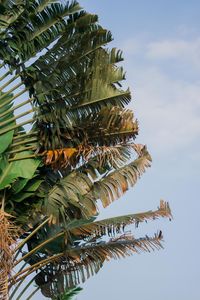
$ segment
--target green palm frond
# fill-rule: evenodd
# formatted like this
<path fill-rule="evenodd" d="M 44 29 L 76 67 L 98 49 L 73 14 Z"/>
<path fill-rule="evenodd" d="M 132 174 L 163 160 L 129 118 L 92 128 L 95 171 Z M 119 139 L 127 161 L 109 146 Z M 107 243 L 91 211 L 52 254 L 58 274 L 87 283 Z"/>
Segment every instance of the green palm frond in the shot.
<path fill-rule="evenodd" d="M 83 282 L 91 276 L 97 273 L 103 265 L 105 261 L 109 261 L 111 259 L 117 259 L 132 255 L 134 253 L 149 252 L 153 250 L 159 250 L 162 246 L 161 242 L 163 238 L 161 231 L 153 237 L 147 237 L 136 239 L 130 236 L 122 236 L 116 239 L 112 239 L 107 242 L 102 242 L 94 244 L 90 244 L 66 249 L 65 252 L 59 253 L 35 263 L 14 275 L 13 279 L 17 282 L 21 280 L 26 276 L 30 275 L 36 270 L 43 268 L 36 276 L 35 280 L 44 295 L 51 298 L 55 294 L 63 292 L 63 289 L 73 287 Z M 59 282 L 64 282 L 60 287 Z"/>
<path fill-rule="evenodd" d="M 75 288 L 69 289 L 63 293 L 64 294 L 58 296 L 55 298 L 53 299 L 56 300 L 72 300 L 74 296 L 75 296 L 83 289 L 79 287 L 77 287 Z"/>
<path fill-rule="evenodd" d="M 94 191 L 90 192 L 86 197 L 88 199 L 96 199 L 94 200 L 100 199 L 104 207 L 106 207 L 119 198 L 131 187 L 135 185 L 140 176 L 145 172 L 146 168 L 150 167 L 151 157 L 144 146 L 142 155 L 128 165 L 121 168 L 111 173 L 104 177 L 99 181 L 95 182 Z"/>
<path fill-rule="evenodd" d="M 138 123 L 133 117 L 133 113 L 129 110 L 122 109 L 118 107 L 114 106 L 111 109 L 107 108 L 101 109 L 98 113 L 92 112 L 88 115 L 84 114 L 80 117 L 73 118 L 73 122 L 71 122 L 71 126 L 66 129 L 62 128 L 68 115 L 64 115 L 64 111 L 61 112 L 63 117 L 59 115 L 52 115 L 50 112 L 48 115 L 42 116 L 43 121 L 38 122 L 38 126 L 41 130 L 39 132 L 39 139 L 44 150 L 50 150 L 66 148 L 76 148 L 82 146 L 83 149 L 91 146 L 100 146 L 115 145 L 119 143 L 125 143 L 131 139 L 134 139 L 138 133 Z M 49 123 L 53 124 L 55 119 L 55 126 L 48 127 Z M 46 122 L 44 124 L 44 117 Z M 62 106 L 60 105 L 60 111 Z"/>
<path fill-rule="evenodd" d="M 152 211 L 96 221 L 99 212 L 98 205 L 99 199 L 105 208 L 119 198 L 131 187 L 135 185 L 137 181 L 150 165 L 151 158 L 145 146 L 134 143 L 138 130 L 138 123 L 131 110 L 126 108 L 132 98 L 129 89 L 124 89 L 122 84 L 125 79 L 124 69 L 117 64 L 123 60 L 122 52 L 114 48 L 110 50 L 105 47 L 113 39 L 111 32 L 98 25 L 98 16 L 83 11 L 77 1 L 43 0 L 2 0 L 0 4 L 0 180 L 0 215 L 12 216 L 14 225 L 20 227 L 20 236 L 13 237 L 13 244 L 18 243 L 14 251 L 10 243 L 4 245 L 8 252 L 12 251 L 13 273 L 6 271 L 1 276 L 0 290 L 6 298 L 9 289 L 14 288 L 9 295 L 10 299 L 22 299 L 26 291 L 35 281 L 37 288 L 29 294 L 29 299 L 40 289 L 44 296 L 59 299 L 69 299 L 78 289 L 72 289 L 100 270 L 107 259 L 124 257 L 134 252 L 147 251 L 161 248 L 162 232 L 151 238 L 135 238 L 127 234 L 126 229 L 128 225 L 134 224 L 163 217 L 171 218 L 171 212 L 168 204 L 162 201 L 157 211 Z M 32 274 L 32 279 L 22 288 L 22 282 Z M 2 241 L 5 241 L 6 235 L 1 226 Z M 0 264 L 6 269 L 5 261 L 0 260 Z"/>
<path fill-rule="evenodd" d="M 62 218 L 68 220 L 74 218 L 87 218 L 96 215 L 98 212 L 96 202 L 99 198 L 105 208 L 107 206 L 122 196 L 127 191 L 129 187 L 134 185 L 140 177 L 150 165 L 151 158 L 145 147 L 143 147 L 142 154 L 135 160 L 131 163 L 113 172 L 99 180 L 94 182 L 87 176 L 83 173 L 76 171 L 73 172 L 64 178 L 51 189 L 47 195 L 44 204 L 44 210 L 47 215 L 52 217 L 52 222 L 59 222 Z M 76 216 L 73 215 L 75 211 Z"/>
<path fill-rule="evenodd" d="M 126 227 L 131 224 L 135 224 L 136 227 L 142 222 L 149 220 L 153 220 L 157 219 L 161 217 L 171 218 L 171 211 L 168 203 L 164 202 L 165 201 L 160 201 L 160 207 L 155 211 L 150 211 L 129 215 L 111 218 L 90 223 L 80 226 L 79 222 L 72 223 L 68 225 L 68 230 L 70 230 L 70 233 L 77 236 L 77 235 L 86 236 L 84 237 L 92 236 L 97 238 L 101 237 L 105 235 L 111 236 L 115 236 L 116 234 L 123 233 Z"/>
<path fill-rule="evenodd" d="M 126 234 L 125 230 L 128 225 L 135 224 L 137 228 L 140 223 L 149 220 L 154 220 L 162 217 L 165 218 L 170 218 L 172 217 L 170 208 L 168 203 L 167 203 L 162 200 L 160 202 L 160 207 L 155 211 L 149 211 L 136 214 L 122 216 L 118 217 L 110 218 L 98 221 L 94 221 L 95 218 L 76 220 L 76 219 L 71 221 L 63 228 L 62 226 L 54 225 L 47 224 L 38 231 L 34 238 L 28 242 L 28 246 L 29 252 L 25 253 L 24 251 L 24 256 L 15 263 L 18 264 L 23 260 L 25 260 L 31 256 L 36 255 L 36 257 L 38 252 L 43 254 L 55 254 L 59 251 L 64 251 L 65 247 L 70 245 L 79 244 L 83 240 L 87 243 L 96 243 L 104 236 L 118 238 L 119 234 Z"/>
<path fill-rule="evenodd" d="M 33 15 L 34 9 L 26 6 L 26 8 L 11 25 L 9 28 L 9 35 L 6 34 L 3 39 L 7 46 L 7 50 L 9 50 L 10 56 L 14 57 L 11 51 L 15 51 L 15 56 L 24 62 L 49 45 L 61 34 L 65 27 L 65 17 L 66 17 L 80 10 L 80 6 L 75 0 L 70 3 L 65 1 L 65 5 L 58 3 L 54 3 L 49 6 L 46 6 L 43 10 L 39 11 L 36 10 Z M 1 51 L 3 59 L 9 58 L 8 54 L 6 55 L 5 51 Z"/>
<path fill-rule="evenodd" d="M 15 281 L 20 276 L 25 276 L 24 273 L 31 274 L 35 268 L 42 268 L 40 272 L 36 275 L 35 280 L 40 287 L 45 296 L 50 297 L 58 293 L 59 294 L 65 289 L 85 281 L 85 279 L 99 271 L 105 261 L 111 258 L 124 257 L 132 252 L 153 250 L 162 247 L 159 241 L 163 238 L 161 232 L 153 238 L 134 239 L 133 237 L 124 233 L 125 227 L 134 223 L 137 227 L 140 222 L 152 220 L 162 217 L 171 218 L 171 212 L 168 203 L 161 201 L 160 206 L 156 211 L 149 211 L 137 214 L 107 219 L 95 222 L 87 221 L 71 221 L 64 230 L 58 227 L 46 225 L 40 229 L 43 231 L 38 231 L 34 239 L 28 243 L 29 251 L 18 261 L 18 265 L 24 258 L 25 262 L 30 256 L 32 261 L 31 266 L 20 272 L 15 277 Z M 98 239 L 106 235 L 112 237 L 108 242 Z M 81 244 L 80 242 L 84 237 L 85 243 Z M 60 280 L 65 285 L 58 285 Z M 39 252 L 43 257 L 42 261 L 40 254 L 38 257 Z M 58 263 L 55 266 L 54 260 Z M 64 251 L 61 253 L 58 251 Z"/>
<path fill-rule="evenodd" d="M 0 96 L 1 95 L 3 96 L 1 100 L 2 107 L 0 109 L 0 130 L 2 130 L 8 127 L 8 125 L 2 125 L 4 122 L 4 124 L 10 119 L 12 120 L 14 116 L 13 112 L 9 112 L 12 107 L 12 103 L 5 104 L 12 96 L 13 95 L 8 95 L 4 96 L 3 92 L 2 95 L 0 92 Z M 14 130 L 12 130 L 6 133 L 1 136 L 0 153 L 3 153 L 8 147 L 11 143 L 13 138 L 14 132 Z M 12 121 L 8 124 L 10 125 L 14 125 L 16 123 Z"/>
<path fill-rule="evenodd" d="M 5 30 L 15 22 L 25 10 L 27 8 L 27 4 L 26 4 L 21 1 L 22 2 L 18 5 L 15 4 L 15 1 L 1 1 L 0 12 L 0 24 L 1 28 L 0 31 L 1 36 L 3 36 Z"/>

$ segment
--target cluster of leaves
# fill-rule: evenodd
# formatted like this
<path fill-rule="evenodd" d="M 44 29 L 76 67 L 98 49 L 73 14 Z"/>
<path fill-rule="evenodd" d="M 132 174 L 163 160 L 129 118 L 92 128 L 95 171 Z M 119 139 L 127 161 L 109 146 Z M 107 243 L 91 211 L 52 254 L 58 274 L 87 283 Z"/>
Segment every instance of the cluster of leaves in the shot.
<path fill-rule="evenodd" d="M 11 254 L 16 252 L 22 256 L 15 255 L 14 268 L 24 261 L 25 265 L 13 275 L 9 271 L 6 275 L 9 279 L 9 288 L 15 286 L 10 299 L 16 294 L 23 280 L 32 274 L 35 283 L 45 296 L 54 299 L 68 299 L 72 289 L 100 270 L 106 260 L 123 257 L 135 252 L 161 248 L 162 233 L 159 232 L 152 237 L 136 238 L 126 233 L 126 226 L 139 223 L 145 220 L 161 217 L 170 217 L 171 213 L 167 203 L 162 202 L 158 210 L 99 221 L 95 221 L 99 213 L 99 200 L 105 208 L 123 195 L 129 188 L 133 186 L 150 165 L 151 158 L 145 146 L 135 144 L 134 140 L 138 133 L 138 124 L 131 110 L 125 108 L 131 99 L 130 90 L 122 90 L 122 81 L 125 77 L 122 67 L 116 66 L 122 59 L 121 51 L 114 49 L 108 50 L 104 46 L 112 40 L 111 33 L 98 24 L 98 17 L 82 10 L 76 1 L 22 0 L 5 0 L 0 3 L 0 66 L 6 72 L 0 79 L 0 178 L 1 210 L 13 216 L 15 224 L 23 231 L 20 236 L 20 242 Z M 16 109 L 30 103 L 33 109 L 25 109 L 22 114 L 16 115 Z M 20 82 L 6 92 L 4 89 L 16 80 Z M 16 121 L 31 113 L 31 118 L 22 122 Z M 29 99 L 25 101 L 21 97 L 25 92 L 29 92 Z M 29 124 L 30 131 L 25 131 L 23 124 Z M 19 86 L 24 86 L 23 91 L 18 91 Z M 26 288 L 19 294 L 22 298 Z"/>

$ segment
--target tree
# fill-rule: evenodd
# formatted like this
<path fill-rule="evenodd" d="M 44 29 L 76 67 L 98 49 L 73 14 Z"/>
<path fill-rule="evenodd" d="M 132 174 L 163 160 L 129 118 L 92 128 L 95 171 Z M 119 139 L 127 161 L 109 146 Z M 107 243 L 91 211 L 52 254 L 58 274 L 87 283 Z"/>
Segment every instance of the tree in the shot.
<path fill-rule="evenodd" d="M 169 204 L 162 201 L 158 210 L 101 220 L 96 220 L 99 213 L 98 204 L 99 199 L 105 207 L 123 195 L 129 188 L 133 186 L 150 165 L 151 159 L 146 146 L 134 144 L 134 140 L 138 133 L 138 124 L 131 110 L 125 108 L 131 99 L 130 90 L 123 91 L 121 82 L 125 79 L 124 70 L 116 64 L 122 60 L 122 52 L 114 48 L 110 50 L 105 47 L 112 39 L 111 33 L 98 25 L 98 17 L 83 11 L 75 0 L 70 2 L 41 0 L 7 0 L 0 3 L 0 58 L 2 75 L 0 79 L 0 194 L 1 201 L 0 220 L 0 247 L 1 251 L 0 266 L 0 299 L 15 299 L 24 299 L 24 293 L 33 283 L 38 287 L 29 294 L 28 300 L 40 289 L 44 296 L 54 299 L 67 299 L 78 291 L 77 286 L 99 270 L 107 260 L 126 256 L 136 252 L 162 248 L 162 232 L 157 232 L 154 237 L 135 238 L 126 232 L 126 227 L 131 224 L 138 226 L 140 222 L 161 217 L 171 217 Z"/>

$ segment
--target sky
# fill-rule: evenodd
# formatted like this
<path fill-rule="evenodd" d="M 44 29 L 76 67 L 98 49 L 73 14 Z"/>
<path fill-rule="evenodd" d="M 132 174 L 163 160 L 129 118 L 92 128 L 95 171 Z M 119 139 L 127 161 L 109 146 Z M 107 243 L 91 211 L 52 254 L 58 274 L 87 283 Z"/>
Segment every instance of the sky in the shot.
<path fill-rule="evenodd" d="M 98 14 L 101 25 L 110 30 L 114 36 L 114 40 L 110 46 L 123 50 L 125 59 L 123 63 L 127 79 L 125 85 L 130 87 L 133 96 L 133 100 L 130 106 L 133 110 L 140 126 L 140 134 L 136 142 L 146 144 L 153 159 L 152 167 L 145 173 L 135 187 L 128 192 L 120 199 L 101 212 L 100 218 L 103 218 L 157 209 L 161 198 L 169 202 L 173 215 L 172 222 L 164 219 L 140 225 L 138 229 L 132 228 L 136 238 L 146 234 L 151 235 L 161 229 L 164 235 L 164 250 L 132 256 L 125 259 L 111 261 L 105 264 L 101 271 L 95 276 L 91 278 L 83 285 L 83 291 L 77 296 L 77 300 L 139 299 L 144 300 L 200 300 L 199 284 L 200 272 L 200 261 L 199 257 L 200 237 L 199 231 L 200 225 L 199 213 L 200 209 L 199 189 L 200 161 L 200 52 L 199 16 L 200 1 L 144 0 L 137 1 L 131 0 L 92 0 L 79 0 L 80 4 L 89 12 Z M 37 294 L 32 300 L 45 300 L 43 296 Z"/>
<path fill-rule="evenodd" d="M 79 2 L 88 11 L 98 14 L 100 22 L 105 28 L 110 29 L 114 37 L 112 45 L 123 50 L 125 60 L 123 66 L 126 71 L 127 83 L 130 87 L 133 95 L 133 101 L 131 106 L 140 125 L 140 134 L 136 142 L 147 144 L 153 159 L 152 167 L 143 176 L 134 188 L 129 191 L 125 196 L 101 212 L 102 218 L 143 211 L 157 208 L 160 198 L 169 201 L 173 214 L 172 223 L 165 219 L 143 225 L 136 231 L 133 227 L 133 232 L 137 237 L 147 232 L 150 236 L 160 228 L 164 235 L 164 250 L 157 252 L 137 255 L 124 259 L 107 263 L 99 273 L 84 284 L 84 290 L 77 296 L 78 300 L 126 299 L 155 300 L 200 300 L 199 284 L 200 272 L 200 262 L 199 255 L 200 237 L 199 233 L 200 223 L 199 213 L 200 209 L 199 189 L 200 145 L 200 36 L 199 32 L 200 22 L 199 16 L 200 6 L 200 1 L 143 0 L 139 1 L 97 0 L 83 0 Z"/>

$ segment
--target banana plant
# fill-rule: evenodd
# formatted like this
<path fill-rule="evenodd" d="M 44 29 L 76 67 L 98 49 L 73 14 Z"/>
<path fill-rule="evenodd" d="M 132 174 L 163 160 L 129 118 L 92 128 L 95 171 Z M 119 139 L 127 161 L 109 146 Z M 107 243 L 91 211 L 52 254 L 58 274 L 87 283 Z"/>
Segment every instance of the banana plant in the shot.
<path fill-rule="evenodd" d="M 123 60 L 121 51 L 114 48 L 110 50 L 105 46 L 112 41 L 111 33 L 99 25 L 97 16 L 84 11 L 76 1 L 22 0 L 2 0 L 0 6 L 0 205 L 0 299 L 23 299 L 29 293 L 27 300 L 32 298 L 39 290 L 45 298 L 58 299 L 70 299 L 81 290 L 78 286 L 101 269 L 105 261 L 125 257 L 135 253 L 162 248 L 162 231 L 157 232 L 154 236 L 136 237 L 126 229 L 133 224 L 137 227 L 141 222 L 162 217 L 171 219 L 171 211 L 168 203 L 161 201 L 157 210 L 100 220 L 99 216 L 100 210 L 99 205 L 100 201 L 104 208 L 122 196 L 129 188 L 133 186 L 151 164 L 151 157 L 144 145 L 136 144 L 135 139 L 138 134 L 138 123 L 131 110 L 126 107 L 132 101 L 129 89 L 123 91 L 122 82 L 125 78 L 124 69 L 117 64 Z"/>

